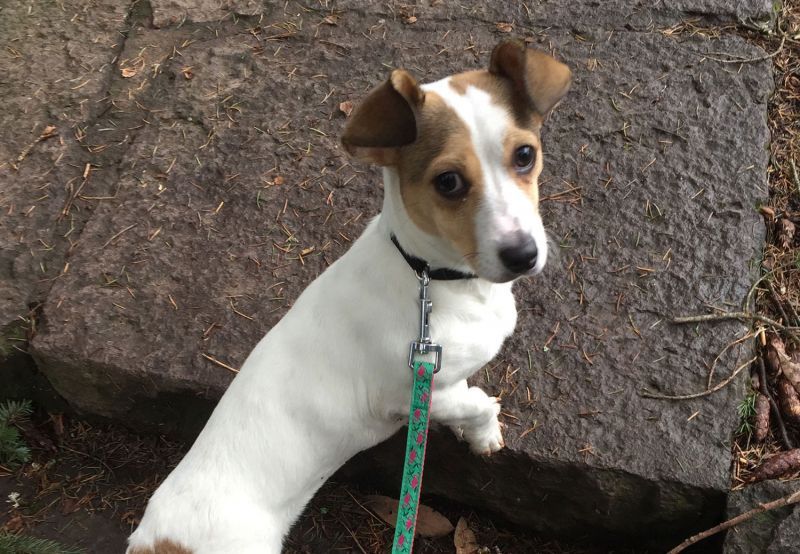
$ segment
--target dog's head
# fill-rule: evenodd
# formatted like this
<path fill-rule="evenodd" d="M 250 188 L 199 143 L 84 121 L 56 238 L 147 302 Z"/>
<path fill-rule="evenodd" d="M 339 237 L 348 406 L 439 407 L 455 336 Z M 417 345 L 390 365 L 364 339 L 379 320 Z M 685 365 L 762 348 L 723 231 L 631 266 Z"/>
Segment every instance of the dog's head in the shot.
<path fill-rule="evenodd" d="M 345 149 L 354 157 L 397 170 L 404 210 L 419 229 L 445 240 L 479 276 L 491 281 L 502 282 L 543 269 L 547 254 L 547 240 L 538 210 L 538 178 L 542 169 L 541 126 L 546 117 L 568 90 L 571 76 L 568 67 L 544 53 L 526 48 L 521 42 L 502 42 L 493 50 L 488 70 L 465 72 L 421 87 L 405 70 L 394 70 L 387 81 L 374 89 L 352 114 L 342 138 Z"/>

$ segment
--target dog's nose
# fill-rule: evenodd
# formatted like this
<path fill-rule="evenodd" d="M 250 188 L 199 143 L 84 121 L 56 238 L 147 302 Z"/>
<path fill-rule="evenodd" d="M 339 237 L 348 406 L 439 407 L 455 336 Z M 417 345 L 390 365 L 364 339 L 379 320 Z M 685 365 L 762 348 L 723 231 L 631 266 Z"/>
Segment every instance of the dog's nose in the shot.
<path fill-rule="evenodd" d="M 538 252 L 536 244 L 532 236 L 520 233 L 514 236 L 512 240 L 500 247 L 499 254 L 500 259 L 506 268 L 515 273 L 525 273 L 535 266 Z"/>

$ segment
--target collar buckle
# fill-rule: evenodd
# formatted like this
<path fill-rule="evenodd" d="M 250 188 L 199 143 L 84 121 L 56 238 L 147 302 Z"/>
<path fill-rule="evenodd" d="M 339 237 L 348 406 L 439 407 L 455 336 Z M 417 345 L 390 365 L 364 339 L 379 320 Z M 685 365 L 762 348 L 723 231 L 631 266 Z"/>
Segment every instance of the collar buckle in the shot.
<path fill-rule="evenodd" d="M 429 269 L 426 264 L 419 272 L 415 271 L 419 284 L 419 304 L 420 302 L 419 336 L 417 340 L 411 342 L 408 359 L 408 364 L 411 369 L 414 369 L 415 354 L 434 354 L 434 374 L 440 370 L 442 354 L 442 346 L 436 343 L 432 342 L 430 335 L 429 317 L 432 310 L 433 303 L 429 296 L 429 288 L 430 280 Z"/>

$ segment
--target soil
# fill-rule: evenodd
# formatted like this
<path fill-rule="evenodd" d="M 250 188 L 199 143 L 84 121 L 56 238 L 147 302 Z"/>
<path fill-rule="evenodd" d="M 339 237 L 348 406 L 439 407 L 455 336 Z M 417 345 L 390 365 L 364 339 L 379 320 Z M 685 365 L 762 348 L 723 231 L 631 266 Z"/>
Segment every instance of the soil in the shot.
<path fill-rule="evenodd" d="M 0 529 L 53 540 L 65 545 L 84 549 L 87 554 L 123 553 L 126 538 L 138 522 L 149 496 L 186 450 L 186 445 L 153 435 L 138 435 L 112 423 L 92 423 L 62 415 L 51 415 L 41 412 L 23 430 L 27 443 L 33 446 L 33 461 L 15 470 L 0 467 L 0 495 L 5 501 L 0 512 Z M 393 533 L 392 528 L 363 506 L 365 494 L 385 491 L 360 490 L 336 481 L 329 481 L 317 494 L 285 543 L 285 554 L 304 554 L 336 552 L 384 553 L 388 550 Z M 567 545 L 531 535 L 466 508 L 440 499 L 426 498 L 425 503 L 444 515 L 454 524 L 463 516 L 487 554 L 531 553 L 598 554 L 608 552 L 634 552 L 630 550 L 612 550 L 584 545 Z M 414 550 L 420 554 L 451 553 L 455 550 L 451 533 L 438 539 L 418 539 Z M 13 492 L 19 493 L 19 507 L 14 507 L 7 497 Z"/>

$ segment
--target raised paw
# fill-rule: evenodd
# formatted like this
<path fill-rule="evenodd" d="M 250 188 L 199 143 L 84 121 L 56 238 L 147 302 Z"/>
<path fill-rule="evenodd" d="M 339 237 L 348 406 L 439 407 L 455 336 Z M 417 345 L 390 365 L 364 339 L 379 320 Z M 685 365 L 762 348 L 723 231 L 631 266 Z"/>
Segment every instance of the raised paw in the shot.
<path fill-rule="evenodd" d="M 498 419 L 500 408 L 499 400 L 494 397 L 487 397 L 486 412 L 487 417 L 482 421 L 472 426 L 464 428 L 464 437 L 470 445 L 471 450 L 475 453 L 481 455 L 489 455 L 500 450 L 505 446 L 502 431 L 504 426 Z"/>

